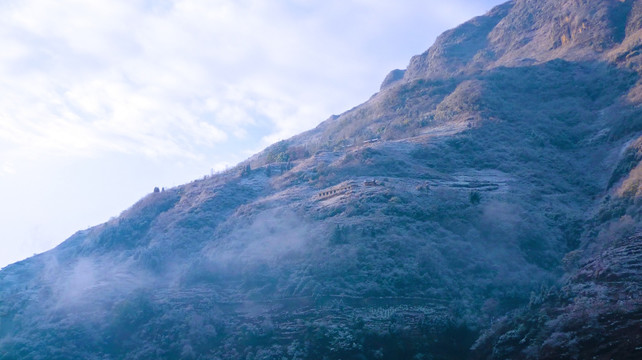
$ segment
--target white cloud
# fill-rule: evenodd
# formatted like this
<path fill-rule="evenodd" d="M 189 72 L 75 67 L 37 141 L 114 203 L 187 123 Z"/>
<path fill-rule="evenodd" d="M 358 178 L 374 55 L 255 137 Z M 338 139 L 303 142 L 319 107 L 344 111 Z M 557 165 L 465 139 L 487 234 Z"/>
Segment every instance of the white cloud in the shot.
<path fill-rule="evenodd" d="M 371 93 L 384 75 L 378 67 L 382 61 L 373 58 L 363 61 L 365 52 L 383 36 L 394 36 L 396 26 L 421 16 L 441 24 L 458 20 L 483 6 L 460 1 L 446 3 L 433 1 L 284 1 L 268 3 L 256 0 L 232 1 L 179 0 L 173 1 L 62 1 L 27 0 L 4 4 L 0 18 L 0 43 L 4 46 L 0 61 L 0 75 L 4 78 L 0 88 L 0 137 L 36 155 L 84 156 L 104 152 L 142 153 L 151 156 L 198 156 L 202 146 L 213 147 L 228 140 L 248 140 L 248 134 L 255 134 L 257 126 L 262 127 L 263 145 L 309 128 L 334 112 L 339 112 L 355 104 L 347 102 L 345 94 L 363 92 L 366 80 Z M 366 79 L 376 66 L 378 73 L 375 79 Z"/>
<path fill-rule="evenodd" d="M 3 163 L 2 166 L 2 171 L 7 174 L 15 174 L 15 168 L 13 164 L 13 163 L 6 161 L 8 162 Z"/>

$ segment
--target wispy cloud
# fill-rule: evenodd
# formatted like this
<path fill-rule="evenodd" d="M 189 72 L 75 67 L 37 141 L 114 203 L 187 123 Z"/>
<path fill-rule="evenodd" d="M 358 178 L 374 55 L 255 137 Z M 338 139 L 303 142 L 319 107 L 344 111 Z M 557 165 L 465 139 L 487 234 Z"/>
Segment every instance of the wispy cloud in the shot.
<path fill-rule="evenodd" d="M 73 0 L 56 1 L 27 0 L 1 4 L 0 43 L 4 46 L 0 58 L 0 139 L 15 145 L 13 154 L 85 156 L 98 152 L 141 153 L 150 156 L 199 156 L 203 147 L 213 147 L 229 141 L 242 141 L 254 136 L 264 137 L 262 146 L 310 127 L 331 113 L 346 109 L 345 94 L 365 85 L 353 81 L 368 76 L 380 61 L 363 62 L 362 55 L 382 37 L 395 34 L 394 25 L 421 16 L 439 23 L 457 21 L 478 9 L 462 2 L 405 1 L 331 1 L 315 3 L 294 0 L 268 3 L 253 0 L 111 1 L 86 2 Z"/>

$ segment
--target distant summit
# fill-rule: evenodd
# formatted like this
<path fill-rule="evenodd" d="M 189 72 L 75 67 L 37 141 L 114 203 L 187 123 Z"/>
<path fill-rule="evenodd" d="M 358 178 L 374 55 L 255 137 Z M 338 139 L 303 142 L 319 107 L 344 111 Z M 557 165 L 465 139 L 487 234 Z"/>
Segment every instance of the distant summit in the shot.
<path fill-rule="evenodd" d="M 484 71 L 501 66 L 511 67 L 538 64 L 556 59 L 571 61 L 612 61 L 624 54 L 632 54 L 632 45 L 640 42 L 640 23 L 642 19 L 642 9 L 637 1 L 604 0 L 596 1 L 554 0 L 516 0 L 497 7 L 485 15 L 476 18 L 442 34 L 431 48 L 424 53 L 411 59 L 405 78 L 409 80 L 423 78 L 442 78 Z M 630 63 L 634 60 L 630 57 L 626 61 Z M 625 59 L 621 57 L 616 63 Z"/>
<path fill-rule="evenodd" d="M 55 249 L 0 270 L 0 359 L 282 359 L 642 359 L 642 122 L 640 72 L 642 41 L 642 1 L 512 0 L 441 35 L 428 51 L 411 59 L 407 70 L 393 70 L 370 100 L 326 121 L 314 129 L 272 145 L 228 171 L 170 189 L 151 193 L 113 220 L 73 235 Z"/>
<path fill-rule="evenodd" d="M 385 78 L 383 82 L 382 81 L 381 90 L 382 90 L 403 79 L 405 72 L 405 70 L 395 69 L 390 72 Z"/>

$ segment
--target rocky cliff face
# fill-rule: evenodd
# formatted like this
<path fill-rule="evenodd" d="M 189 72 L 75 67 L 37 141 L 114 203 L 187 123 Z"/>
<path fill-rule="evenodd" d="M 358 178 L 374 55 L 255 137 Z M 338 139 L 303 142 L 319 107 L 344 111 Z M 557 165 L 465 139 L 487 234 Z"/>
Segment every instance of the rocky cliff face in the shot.
<path fill-rule="evenodd" d="M 78 233 L 53 250 L 3 269 L 0 273 L 0 358 L 141 358 L 300 359 L 638 358 L 642 355 L 640 285 L 640 195 L 642 140 L 640 69 L 642 1 L 514 0 L 443 34 L 427 52 L 411 59 L 408 69 L 391 73 L 371 100 L 325 122 L 314 129 L 271 146 L 230 171 L 145 197 L 114 220 Z"/>

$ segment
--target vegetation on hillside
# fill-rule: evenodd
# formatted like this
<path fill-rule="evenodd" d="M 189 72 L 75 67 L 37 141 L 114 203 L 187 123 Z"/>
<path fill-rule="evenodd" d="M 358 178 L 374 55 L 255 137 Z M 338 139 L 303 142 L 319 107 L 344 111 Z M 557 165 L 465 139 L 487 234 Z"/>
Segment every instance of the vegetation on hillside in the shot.
<path fill-rule="evenodd" d="M 640 233 L 642 185 L 639 56 L 634 45 L 640 42 L 642 1 L 616 1 L 515 0 L 442 35 L 428 52 L 413 58 L 407 70 L 393 73 L 371 100 L 327 121 L 310 131 L 275 144 L 228 171 L 172 189 L 152 193 L 110 222 L 79 232 L 53 250 L 5 268 L 0 273 L 0 358 L 368 359 L 577 358 L 636 356 L 641 343 Z"/>

